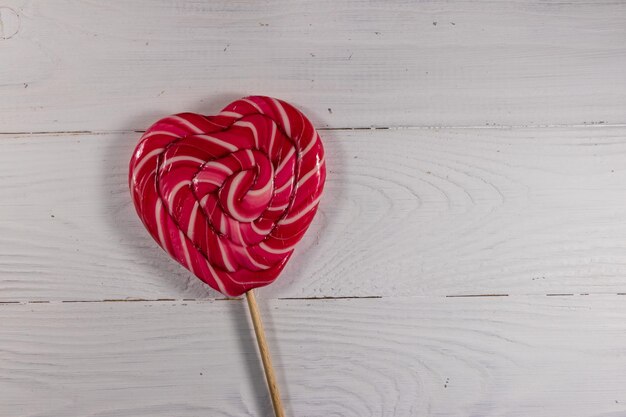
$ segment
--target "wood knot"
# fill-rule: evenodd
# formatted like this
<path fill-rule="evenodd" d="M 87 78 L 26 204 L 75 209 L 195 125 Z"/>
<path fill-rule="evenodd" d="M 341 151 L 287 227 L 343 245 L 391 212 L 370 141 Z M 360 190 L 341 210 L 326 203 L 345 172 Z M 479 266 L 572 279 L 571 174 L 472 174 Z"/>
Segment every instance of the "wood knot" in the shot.
<path fill-rule="evenodd" d="M 12 38 L 19 32 L 20 28 L 20 18 L 18 13 L 14 10 L 8 7 L 0 6 L 0 40 L 7 40 Z"/>

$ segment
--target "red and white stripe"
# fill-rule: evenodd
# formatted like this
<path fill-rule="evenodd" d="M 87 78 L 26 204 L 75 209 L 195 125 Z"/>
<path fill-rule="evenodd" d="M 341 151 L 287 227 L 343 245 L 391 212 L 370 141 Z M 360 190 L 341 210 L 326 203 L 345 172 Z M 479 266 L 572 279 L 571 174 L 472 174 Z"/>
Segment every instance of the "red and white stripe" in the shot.
<path fill-rule="evenodd" d="M 324 185 L 325 175 L 324 149 L 318 134 L 308 119 L 288 103 L 270 97 L 252 96 L 233 102 L 215 116 L 184 113 L 167 117 L 158 121 L 143 135 L 130 161 L 129 181 L 134 204 L 141 219 L 157 243 L 175 259 L 213 288 L 229 296 L 237 296 L 253 288 L 269 284 L 277 278 L 315 215 Z"/>

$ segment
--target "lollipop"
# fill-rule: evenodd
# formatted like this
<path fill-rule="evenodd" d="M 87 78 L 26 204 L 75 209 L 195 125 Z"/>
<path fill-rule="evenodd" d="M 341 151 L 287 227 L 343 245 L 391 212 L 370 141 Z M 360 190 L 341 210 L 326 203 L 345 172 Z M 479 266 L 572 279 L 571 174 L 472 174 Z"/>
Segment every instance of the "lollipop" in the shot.
<path fill-rule="evenodd" d="M 214 289 L 228 296 L 246 294 L 264 364 L 276 415 L 283 415 L 254 294 L 252 289 L 270 284 L 278 277 L 315 215 L 323 188 L 325 177 L 324 151 L 320 137 L 308 119 L 290 104 L 270 97 L 254 96 L 234 101 L 216 116 L 182 113 L 161 119 L 149 128 L 141 138 L 130 161 L 129 182 L 134 205 L 141 220 L 155 241 L 174 259 Z"/>

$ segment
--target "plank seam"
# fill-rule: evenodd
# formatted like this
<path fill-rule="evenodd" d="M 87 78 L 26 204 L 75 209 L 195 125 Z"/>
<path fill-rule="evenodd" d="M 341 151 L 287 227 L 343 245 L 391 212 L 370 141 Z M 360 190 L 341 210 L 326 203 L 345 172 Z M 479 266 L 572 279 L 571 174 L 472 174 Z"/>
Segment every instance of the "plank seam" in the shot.
<path fill-rule="evenodd" d="M 317 130 L 322 131 L 367 131 L 390 130 L 461 130 L 475 129 L 477 130 L 486 129 L 500 130 L 523 129 L 551 129 L 574 128 L 621 128 L 626 127 L 626 123 L 593 123 L 571 124 L 532 124 L 510 125 L 493 124 L 477 125 L 461 125 L 457 126 L 439 125 L 392 126 L 346 127 L 318 127 Z M 0 132 L 0 136 L 48 136 L 71 135 L 98 135 L 121 134 L 143 134 L 146 130 L 63 130 L 59 131 L 26 131 Z"/>
<path fill-rule="evenodd" d="M 358 296 L 339 296 L 309 297 L 289 297 L 265 298 L 265 300 L 290 301 L 322 301 L 345 300 L 379 299 L 396 298 L 428 298 L 432 299 L 441 298 L 447 298 L 451 299 L 462 298 L 495 298 L 508 297 L 512 298 L 527 297 L 568 297 L 597 295 L 600 296 L 626 296 L 624 292 L 617 293 L 557 293 L 535 294 L 465 294 L 443 295 L 411 295 L 405 296 L 401 295 L 389 296 L 374 295 Z M 149 303 L 172 302 L 217 302 L 240 301 L 244 298 L 184 298 L 180 299 L 172 298 L 158 298 L 154 299 L 138 298 L 130 298 L 126 299 L 79 300 L 16 300 L 0 301 L 0 305 L 5 305 L 18 304 L 22 305 L 29 304 L 70 304 L 91 303 L 95 304 L 114 303 Z"/>

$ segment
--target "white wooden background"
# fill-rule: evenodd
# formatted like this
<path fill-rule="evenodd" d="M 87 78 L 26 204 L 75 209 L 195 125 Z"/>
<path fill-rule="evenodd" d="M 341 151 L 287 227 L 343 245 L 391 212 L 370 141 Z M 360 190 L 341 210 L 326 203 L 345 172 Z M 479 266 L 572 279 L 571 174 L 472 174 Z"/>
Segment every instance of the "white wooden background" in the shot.
<path fill-rule="evenodd" d="M 325 139 L 329 175 L 320 213 L 281 279 L 258 292 L 288 416 L 626 416 L 626 2 L 616 1 L 267 1 L 129 1 L 1 0 L 0 15 L 0 416 L 271 416 L 271 407 L 244 302 L 225 299 L 193 278 L 155 246 L 133 212 L 126 183 L 128 159 L 141 130 L 163 115 L 184 110 L 213 113 L 232 100 L 248 94 L 274 95 L 294 103 L 309 115 Z"/>

